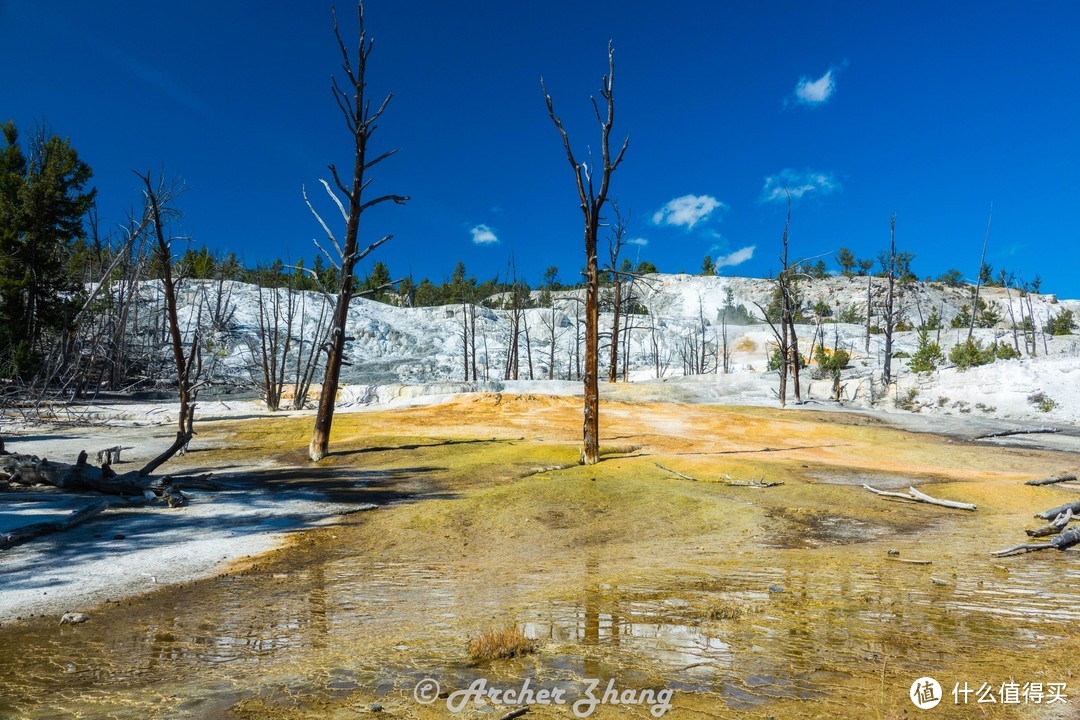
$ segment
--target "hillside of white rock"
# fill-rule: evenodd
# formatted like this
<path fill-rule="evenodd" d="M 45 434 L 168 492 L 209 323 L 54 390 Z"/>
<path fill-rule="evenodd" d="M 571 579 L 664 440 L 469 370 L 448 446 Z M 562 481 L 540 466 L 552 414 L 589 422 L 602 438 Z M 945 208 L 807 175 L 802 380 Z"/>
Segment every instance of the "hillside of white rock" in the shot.
<path fill-rule="evenodd" d="M 1035 354 L 960 371 L 947 362 L 931 373 L 915 374 L 908 370 L 906 357 L 916 349 L 917 332 L 908 329 L 894 334 L 893 383 L 886 391 L 880 384 L 885 335 L 867 332 L 865 323 L 834 322 L 846 314 L 865 316 L 869 281 L 874 327 L 885 292 L 885 279 L 860 277 L 831 277 L 800 282 L 800 302 L 806 321 L 798 326 L 800 348 L 805 356 L 815 342 L 847 349 L 853 358 L 841 377 L 843 404 L 892 411 L 993 417 L 1035 422 L 1076 424 L 1080 419 L 1080 335 L 1047 336 L 1040 331 L 1049 319 L 1067 308 L 1080 318 L 1080 302 L 1042 293 L 1025 299 L 998 287 L 982 287 L 980 297 L 1001 317 L 994 327 L 975 329 L 975 337 L 985 344 L 1000 341 L 1025 349 L 1024 339 L 1014 340 L 1013 321 L 1030 312 L 1037 328 Z M 460 306 L 409 308 L 356 298 L 349 313 L 347 353 L 342 404 L 381 402 L 404 395 L 530 386 L 530 392 L 578 392 L 578 345 L 582 336 L 580 291 L 554 292 L 550 306 L 524 310 L 517 382 L 507 385 L 505 370 L 512 312 L 499 308 L 499 297 L 476 307 L 476 361 L 480 382 L 464 383 L 462 320 L 467 311 Z M 651 398 L 741 404 L 776 404 L 777 373 L 767 371 L 767 361 L 776 344 L 759 308 L 768 306 L 774 285 L 766 279 L 656 274 L 635 282 L 637 313 L 630 317 L 627 378 Z M 233 385 L 251 385 L 256 369 L 259 326 L 259 289 L 251 285 L 188 280 L 180 290 L 181 317 L 190 332 L 203 307 L 203 322 L 222 292 L 227 321 L 206 334 L 218 360 L 215 380 Z M 967 329 L 950 329 L 950 322 L 971 300 L 971 286 L 949 287 L 934 283 L 915 283 L 905 288 L 900 303 L 906 323 L 917 328 L 936 310 L 944 329 L 931 332 L 945 352 L 967 337 Z M 293 339 L 316 337 L 323 296 L 308 292 L 294 316 Z M 832 380 L 812 378 L 812 366 L 804 373 L 803 400 L 827 402 Z M 601 312 L 601 377 L 605 379 L 612 314 Z M 144 305 L 160 307 L 160 285 L 148 281 L 139 288 Z M 707 348 L 705 373 L 688 376 L 688 354 L 700 359 L 702 335 Z M 717 368 L 723 342 L 725 309 L 730 372 Z M 142 312 L 142 323 L 158 323 L 154 312 Z M 814 308 L 830 312 L 819 324 Z M 541 293 L 533 291 L 534 304 L 540 304 Z"/>

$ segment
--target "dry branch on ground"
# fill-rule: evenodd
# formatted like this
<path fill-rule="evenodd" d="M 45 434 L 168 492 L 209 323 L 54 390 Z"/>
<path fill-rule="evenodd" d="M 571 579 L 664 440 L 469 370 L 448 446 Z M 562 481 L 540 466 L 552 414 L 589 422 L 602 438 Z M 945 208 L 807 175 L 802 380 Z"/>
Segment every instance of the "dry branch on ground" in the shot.
<path fill-rule="evenodd" d="M 863 484 L 863 488 L 875 494 L 898 499 L 917 502 L 955 509 L 974 511 L 978 508 L 975 504 L 962 502 L 938 499 L 921 492 L 913 487 L 909 487 L 907 494 L 882 490 Z"/>

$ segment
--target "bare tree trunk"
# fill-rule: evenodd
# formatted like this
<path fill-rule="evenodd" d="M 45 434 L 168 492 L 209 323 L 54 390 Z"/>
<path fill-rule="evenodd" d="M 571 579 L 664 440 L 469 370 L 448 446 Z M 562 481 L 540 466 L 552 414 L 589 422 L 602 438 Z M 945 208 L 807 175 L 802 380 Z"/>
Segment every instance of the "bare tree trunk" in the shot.
<path fill-rule="evenodd" d="M 723 367 L 723 374 L 729 374 L 731 370 L 730 367 L 729 344 L 728 338 L 726 317 L 726 313 L 724 313 L 721 320 L 723 357 L 722 355 Z"/>
<path fill-rule="evenodd" d="M 897 263 L 897 255 L 895 245 L 895 213 L 890 220 L 890 249 L 887 257 L 888 263 L 886 271 L 888 286 L 885 302 L 884 315 L 885 325 L 884 330 L 885 340 L 882 382 L 887 387 L 892 381 L 891 365 L 892 355 L 893 335 L 896 323 L 894 308 L 895 298 L 895 286 Z"/>
<path fill-rule="evenodd" d="M 779 400 L 781 408 L 786 407 L 786 396 L 788 376 L 788 372 L 790 364 L 790 348 L 789 327 L 785 317 L 781 322 L 782 327 L 780 353 L 781 359 L 779 371 L 780 372 L 779 385 Z"/>
<path fill-rule="evenodd" d="M 608 381 L 612 383 L 617 382 L 618 378 L 619 358 L 620 316 L 622 299 L 621 294 L 621 282 L 619 274 L 613 270 L 614 286 L 614 307 L 610 349 L 608 376 Z"/>
<path fill-rule="evenodd" d="M 601 116 L 599 106 L 593 102 L 601 128 L 601 181 L 599 189 L 594 188 L 594 171 L 584 164 L 579 164 L 573 154 L 569 138 L 561 121 L 555 113 L 552 100 L 541 81 L 549 116 L 560 133 L 568 161 L 574 174 L 584 219 L 584 240 L 586 260 L 586 306 L 583 444 L 580 462 L 591 465 L 599 461 L 599 405 L 598 362 L 599 274 L 596 251 L 600 215 L 607 200 L 612 175 L 624 158 L 629 138 L 625 140 L 617 154 L 613 158 L 610 151 L 609 140 L 614 120 L 614 62 L 613 47 L 609 42 L 608 51 L 609 70 L 602 80 L 600 93 L 606 104 L 606 118 Z"/>
<path fill-rule="evenodd" d="M 175 287 L 172 271 L 171 239 L 165 239 L 161 203 L 166 202 L 177 193 L 160 185 L 161 194 L 155 189 L 148 173 L 144 176 L 136 174 L 144 181 L 146 188 L 146 199 L 157 238 L 157 254 L 161 266 L 167 325 L 177 374 L 180 409 L 176 439 L 170 447 L 140 470 L 140 475 L 145 477 L 187 445 L 192 436 L 193 413 L 191 365 L 185 357 L 179 324 Z M 199 341 L 197 329 L 192 344 L 192 357 L 196 352 Z"/>
<path fill-rule="evenodd" d="M 556 309 L 554 299 L 552 299 L 551 306 L 549 330 L 549 370 L 548 375 L 549 379 L 555 379 L 557 375 L 556 370 L 556 345 L 557 341 L 556 328 Z"/>
<path fill-rule="evenodd" d="M 470 304 L 469 308 L 470 324 L 470 342 L 472 378 L 474 382 L 478 379 L 478 366 L 476 358 L 476 308 L 475 304 Z"/>
<path fill-rule="evenodd" d="M 1004 283 L 1006 288 L 1009 312 L 1014 343 L 1014 347 L 1018 355 L 1020 354 L 1017 326 L 1012 302 L 1011 291 L 1009 283 Z"/>
<path fill-rule="evenodd" d="M 992 218 L 992 202 L 991 207 L 981 255 L 972 307 L 971 321 L 969 327 L 968 340 L 970 341 L 972 337 L 978 312 L 978 307 L 979 294 L 982 282 L 982 273 L 985 262 L 985 258 Z"/>
<path fill-rule="evenodd" d="M 467 305 L 465 297 L 463 292 L 461 302 L 461 306 L 462 312 L 461 316 L 462 320 L 462 328 L 463 358 L 464 380 L 466 382 L 470 381 L 469 331 Z"/>
<path fill-rule="evenodd" d="M 779 368 L 779 382 L 778 397 L 781 408 L 786 407 L 788 371 L 789 367 L 794 369 L 796 386 L 796 398 L 799 400 L 797 339 L 793 322 L 795 298 L 792 286 L 792 267 L 789 262 L 789 236 L 791 216 L 791 203 L 790 192 L 787 192 L 787 216 L 782 237 L 781 269 L 775 280 L 775 292 L 779 295 L 780 307 L 779 329 L 774 323 L 767 310 L 758 303 L 754 303 L 761 312 L 766 322 L 770 327 L 778 344 Z"/>
<path fill-rule="evenodd" d="M 872 275 L 868 270 L 867 281 L 866 308 L 865 343 L 865 352 L 868 354 L 870 350 L 870 332 L 871 326 L 872 304 L 871 290 L 872 288 Z"/>
<path fill-rule="evenodd" d="M 358 4 L 359 41 L 355 68 L 339 31 L 335 14 L 334 32 L 341 54 L 352 97 L 333 80 L 332 91 L 353 138 L 354 158 L 351 188 L 344 185 L 334 165 L 328 165 L 337 188 L 348 200 L 348 211 L 327 183 L 322 181 L 346 222 L 344 244 L 339 245 L 327 225 L 308 202 L 309 207 L 338 251 L 339 265 L 328 252 L 327 257 L 338 267 L 339 285 L 327 346 L 326 368 L 308 454 L 312 461 L 320 461 L 327 453 L 344 355 L 346 337 L 345 332 L 349 307 L 354 292 L 355 264 L 392 237 L 387 235 L 361 251 L 357 239 L 361 213 L 372 207 L 388 201 L 403 205 L 410 198 L 391 194 L 364 201 L 362 195 L 368 184 L 365 175 L 373 166 L 398 152 L 394 149 L 369 160 L 367 153 L 368 142 L 378 120 L 387 107 L 392 95 L 388 95 L 374 113 L 366 92 L 366 65 L 374 44 L 365 35 L 363 2 Z"/>
<path fill-rule="evenodd" d="M 534 367 L 531 346 L 531 341 L 527 318 L 527 314 L 522 311 L 522 323 L 526 344 L 526 354 L 528 363 L 529 377 L 530 380 L 534 380 Z"/>

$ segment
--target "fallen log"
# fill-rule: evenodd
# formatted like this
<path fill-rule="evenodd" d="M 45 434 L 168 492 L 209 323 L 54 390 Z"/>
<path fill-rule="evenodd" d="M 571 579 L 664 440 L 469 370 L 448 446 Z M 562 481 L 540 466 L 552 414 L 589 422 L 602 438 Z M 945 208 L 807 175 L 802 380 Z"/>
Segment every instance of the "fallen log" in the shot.
<path fill-rule="evenodd" d="M 1060 428 L 1041 426 L 1042 427 L 1020 428 L 1020 429 L 996 431 L 975 437 L 974 440 L 979 440 L 1018 435 L 1031 434 L 1051 434 L 1061 432 Z"/>
<path fill-rule="evenodd" d="M 916 565 L 931 565 L 932 561 L 928 560 L 914 559 L 908 559 L 896 557 L 887 557 L 886 559 L 890 561 Z"/>
<path fill-rule="evenodd" d="M 878 495 L 897 499 L 909 502 L 916 502 L 915 498 L 907 494 L 882 490 L 872 487 L 867 484 L 863 484 L 862 487 L 871 492 Z"/>
<path fill-rule="evenodd" d="M 514 720 L 531 711 L 528 706 L 521 708 L 508 712 L 500 717 L 499 720 Z"/>
<path fill-rule="evenodd" d="M 744 487 L 767 488 L 783 485 L 784 481 L 767 481 L 763 479 L 752 479 L 749 481 L 734 481 L 729 479 L 725 484 L 730 487 Z"/>
<path fill-rule="evenodd" d="M 107 464 L 112 465 L 121 461 L 121 451 L 133 448 L 129 446 L 121 446 L 117 445 L 99 450 L 96 455 L 99 465 Z"/>
<path fill-rule="evenodd" d="M 14 454 L 0 455 L 0 479 L 6 478 L 10 482 L 23 485 L 46 484 L 67 490 L 77 490 L 90 489 L 104 494 L 131 497 L 143 497 L 149 491 L 156 497 L 163 497 L 170 507 L 177 507 L 185 503 L 174 478 L 167 477 L 144 477 L 140 470 L 117 475 L 107 463 L 100 468 L 87 464 L 87 453 L 82 451 L 75 465 L 53 462 L 30 455 Z M 193 484 L 203 489 L 222 489 L 219 485 L 207 480 L 208 474 L 192 478 Z"/>
<path fill-rule="evenodd" d="M 25 526 L 6 532 L 0 533 L 0 550 L 8 548 L 39 536 L 68 529 L 77 525 L 103 512 L 110 505 L 107 501 L 101 500 L 73 512 L 59 520 L 37 523 Z"/>
<path fill-rule="evenodd" d="M 932 504 L 944 507 L 973 511 L 978 510 L 975 504 L 962 502 L 938 499 L 934 498 L 919 491 L 911 486 L 908 490 L 912 497 L 921 502 Z"/>
<path fill-rule="evenodd" d="M 1015 554 L 1019 554 L 1038 551 L 1048 549 L 1054 549 L 1063 550 L 1080 542 L 1080 527 L 1065 531 L 1045 543 L 1029 544 L 1020 544 L 1001 550 L 989 553 L 994 556 L 999 557 Z"/>
<path fill-rule="evenodd" d="M 1071 510 L 1074 515 L 1080 515 L 1080 501 L 1076 501 L 1044 511 L 1035 515 L 1036 519 L 1051 520 L 1062 514 Z"/>
<path fill-rule="evenodd" d="M 934 498 L 920 491 L 913 487 L 908 487 L 908 494 L 881 490 L 872 487 L 867 484 L 862 484 L 863 488 L 877 495 L 928 504 L 955 509 L 959 509 L 971 511 L 975 511 L 977 507 L 975 504 Z"/>
<path fill-rule="evenodd" d="M 658 463 L 654 463 L 657 467 L 665 471 L 675 475 L 681 478 L 691 481 L 697 481 L 697 479 L 674 470 L 664 466 Z"/>
<path fill-rule="evenodd" d="M 1067 475 L 1056 476 L 1040 479 L 1026 481 L 1024 485 L 1035 486 L 1041 486 L 1073 481 L 1077 480 L 1077 476 L 1073 474 L 1065 474 Z"/>
<path fill-rule="evenodd" d="M 162 489 L 160 496 L 170 508 L 175 508 L 180 507 L 186 504 L 187 500 L 186 496 L 171 482 L 167 482 Z"/>
<path fill-rule="evenodd" d="M 1060 533 L 1074 516 L 1073 511 L 1070 509 L 1059 515 L 1052 521 L 1048 524 L 1035 529 L 1029 529 L 1025 531 L 1030 537 L 1043 537 Z"/>

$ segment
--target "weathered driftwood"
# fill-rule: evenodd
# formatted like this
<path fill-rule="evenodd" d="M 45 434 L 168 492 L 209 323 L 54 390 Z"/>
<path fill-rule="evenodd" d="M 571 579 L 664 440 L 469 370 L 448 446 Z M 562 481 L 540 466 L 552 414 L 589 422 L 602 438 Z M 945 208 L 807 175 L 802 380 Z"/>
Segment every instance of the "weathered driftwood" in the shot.
<path fill-rule="evenodd" d="M 909 487 L 907 494 L 876 489 L 866 484 L 862 484 L 863 488 L 875 494 L 883 496 L 935 505 L 948 508 L 974 511 L 978 508 L 975 504 L 934 498 L 920 491 L 913 487 Z"/>
<path fill-rule="evenodd" d="M 1035 529 L 1029 529 L 1025 531 L 1030 537 L 1043 537 L 1053 535 L 1060 533 L 1074 516 L 1074 512 L 1070 509 L 1059 515 L 1052 521 L 1048 524 Z"/>
<path fill-rule="evenodd" d="M 67 490 L 93 490 L 104 494 L 124 496 L 144 496 L 147 492 L 163 497 L 170 507 L 177 507 L 184 504 L 184 497 L 173 479 L 168 477 L 143 477 L 140 472 L 131 472 L 117 475 L 107 463 L 99 468 L 87 463 L 87 453 L 83 450 L 74 465 L 49 461 L 35 456 L 9 453 L 0 455 L 0 479 L 7 479 L 10 483 L 23 485 L 46 484 Z M 208 481 L 205 476 L 192 478 L 193 483 L 207 489 L 221 489 L 216 484 Z"/>
<path fill-rule="evenodd" d="M 1026 481 L 1024 485 L 1037 486 L 1041 486 L 1073 481 L 1077 481 L 1077 476 L 1073 474 L 1066 474 L 1064 475 Z"/>
<path fill-rule="evenodd" d="M 867 484 L 863 484 L 862 487 L 871 492 L 878 495 L 897 499 L 909 502 L 916 502 L 915 498 L 907 494 L 877 489 L 872 487 Z"/>
<path fill-rule="evenodd" d="M 1050 520 L 1054 519 L 1060 515 L 1071 510 L 1074 515 L 1080 515 L 1080 501 L 1069 503 L 1053 508 L 1034 515 L 1037 519 Z"/>
<path fill-rule="evenodd" d="M 508 712 L 499 718 L 499 720 L 514 720 L 531 711 L 529 707 L 522 707 Z"/>
<path fill-rule="evenodd" d="M 664 466 L 659 463 L 654 463 L 657 467 L 665 471 L 675 475 L 681 478 L 691 481 L 697 481 L 697 479 L 674 470 Z"/>
<path fill-rule="evenodd" d="M 35 456 L 15 453 L 0 456 L 0 476 L 6 476 L 9 482 L 22 485 L 45 484 L 68 490 L 92 489 L 106 494 L 125 495 L 142 495 L 143 488 L 136 474 L 116 475 L 108 465 L 98 468 L 87 463 L 87 453 L 82 451 L 75 465 L 53 461 Z"/>
<path fill-rule="evenodd" d="M 897 562 L 916 565 L 931 565 L 932 561 L 928 560 L 914 559 L 908 559 L 890 556 L 890 557 L 885 558 L 889 561 Z"/>
<path fill-rule="evenodd" d="M 117 445 L 99 450 L 96 455 L 99 465 L 104 464 L 112 465 L 121 461 L 121 451 L 132 449 L 130 446 L 123 446 Z"/>
<path fill-rule="evenodd" d="M 77 525 L 103 512 L 108 506 L 108 501 L 100 500 L 78 510 L 71 512 L 60 520 L 37 523 L 14 529 L 0 534 L 0 549 L 5 549 L 39 536 L 68 529 Z"/>
<path fill-rule="evenodd" d="M 748 481 L 740 481 L 728 480 L 725 484 L 730 487 L 744 487 L 767 488 L 783 485 L 784 481 L 767 481 L 763 479 L 752 479 Z"/>
<path fill-rule="evenodd" d="M 977 506 L 973 503 L 969 503 L 939 499 L 934 498 L 922 492 L 911 486 L 908 491 L 915 499 L 925 503 L 937 505 L 944 507 L 973 511 L 977 510 Z"/>
<path fill-rule="evenodd" d="M 1051 434 L 1060 432 L 1060 428 L 1041 426 L 1039 427 L 1023 428 L 1012 430 L 1005 430 L 993 432 L 978 436 L 973 439 L 979 440 L 1018 435 L 1029 434 Z"/>
<path fill-rule="evenodd" d="M 1053 538 L 1046 543 L 1028 544 L 1021 544 L 997 551 L 990 554 L 998 557 L 1050 549 L 1054 549 L 1063 550 L 1080 542 L 1080 526 L 1063 532 Z"/>

